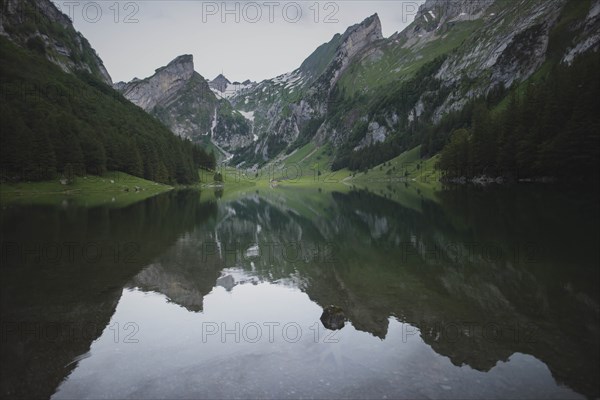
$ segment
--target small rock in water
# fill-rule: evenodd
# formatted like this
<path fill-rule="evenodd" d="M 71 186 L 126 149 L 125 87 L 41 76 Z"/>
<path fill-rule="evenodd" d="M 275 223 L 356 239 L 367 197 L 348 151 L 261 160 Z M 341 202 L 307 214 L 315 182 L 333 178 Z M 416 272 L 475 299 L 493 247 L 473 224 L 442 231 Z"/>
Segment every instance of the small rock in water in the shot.
<path fill-rule="evenodd" d="M 343 310 L 339 307 L 331 305 L 324 309 L 323 313 L 320 319 L 324 326 L 328 329 L 333 330 L 337 330 L 342 329 L 345 325 L 346 317 Z"/>

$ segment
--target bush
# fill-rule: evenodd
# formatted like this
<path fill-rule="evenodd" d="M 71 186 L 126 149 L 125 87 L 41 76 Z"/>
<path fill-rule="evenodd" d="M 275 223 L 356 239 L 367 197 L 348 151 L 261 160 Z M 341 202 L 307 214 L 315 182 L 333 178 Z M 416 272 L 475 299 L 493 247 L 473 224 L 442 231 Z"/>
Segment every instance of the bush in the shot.
<path fill-rule="evenodd" d="M 28 39 L 26 44 L 27 44 L 28 49 L 29 49 L 37 53 L 44 55 L 46 54 L 46 46 L 43 40 L 40 36 L 35 36 Z"/>

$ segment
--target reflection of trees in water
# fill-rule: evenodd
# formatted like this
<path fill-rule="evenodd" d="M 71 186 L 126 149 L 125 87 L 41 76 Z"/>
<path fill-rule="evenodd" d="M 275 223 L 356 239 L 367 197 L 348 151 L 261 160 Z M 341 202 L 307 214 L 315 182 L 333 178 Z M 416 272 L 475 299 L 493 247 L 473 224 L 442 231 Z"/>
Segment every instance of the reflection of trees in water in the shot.
<path fill-rule="evenodd" d="M 2 394 L 48 396 L 77 363 L 64 367 L 77 356 L 83 354 L 111 318 L 124 285 L 159 291 L 191 311 L 202 311 L 204 297 L 217 284 L 233 289 L 239 277 L 221 277 L 224 268 L 242 269 L 252 281 L 270 281 L 299 286 L 320 306 L 339 305 L 356 328 L 385 339 L 390 316 L 418 327 L 422 338 L 438 353 L 449 357 L 455 365 L 467 364 L 484 372 L 516 352 L 531 354 L 546 363 L 557 380 L 587 395 L 597 396 L 598 325 L 597 254 L 591 249 L 599 233 L 590 226 L 599 211 L 580 198 L 575 206 L 554 195 L 523 191 L 515 193 L 506 189 L 501 193 L 490 191 L 441 193 L 441 204 L 423 202 L 421 213 L 367 192 L 320 194 L 327 197 L 326 210 L 319 219 L 287 204 L 286 198 L 255 195 L 236 200 L 202 204 L 197 192 L 173 192 L 124 209 L 43 208 L 34 207 L 3 210 L 2 219 L 3 240 L 24 243 L 51 241 L 97 242 L 109 251 L 117 243 L 139 242 L 140 247 L 135 259 L 92 264 L 80 257 L 71 262 L 56 262 L 50 266 L 9 257 L 2 272 L 2 320 L 57 322 L 89 321 L 100 329 L 76 338 L 61 336 L 53 343 L 23 335 L 9 336 L 8 346 L 2 345 L 3 367 Z M 503 257 L 490 259 L 481 254 L 464 253 L 467 243 L 488 242 L 510 255 L 515 245 L 533 240 L 545 245 L 538 259 Z M 319 209 L 311 197 L 293 199 L 311 209 Z M 286 255 L 285 246 L 302 247 L 301 257 Z M 37 368 L 26 374 L 33 353 L 38 356 Z M 570 252 L 573 243 L 579 243 L 579 251 Z"/>
<path fill-rule="evenodd" d="M 100 335 L 113 314 L 125 283 L 174 243 L 182 235 L 216 215 L 216 204 L 200 204 L 199 192 L 178 191 L 155 197 L 122 209 L 70 207 L 65 208 L 37 206 L 6 208 L 1 215 L 2 249 L 2 303 L 3 341 L 1 347 L 2 370 L 1 391 L 3 397 L 36 398 L 48 398 L 63 379 L 78 364 L 70 362 L 88 351 L 91 343 Z"/>
<path fill-rule="evenodd" d="M 366 214 L 362 218 L 365 231 L 370 232 L 361 241 L 380 235 L 371 241 L 375 248 L 386 248 L 385 243 L 412 243 L 416 256 L 410 256 L 396 263 L 396 271 L 385 272 L 386 259 L 381 260 L 376 273 L 357 275 L 353 284 L 372 295 L 364 297 L 366 302 L 388 305 L 381 312 L 397 316 L 419 327 L 423 337 L 438 353 L 448 356 L 457 365 L 464 363 L 485 371 L 515 352 L 530 353 L 547 363 L 557 380 L 589 395 L 598 395 L 594 376 L 598 374 L 598 272 L 594 266 L 599 264 L 593 242 L 597 244 L 598 230 L 588 218 L 598 215 L 598 208 L 590 195 L 575 200 L 576 208 L 565 198 L 550 191 L 539 195 L 534 192 L 503 189 L 466 193 L 462 191 L 441 193 L 441 205 L 424 202 L 422 214 L 401 208 L 394 203 L 366 193 L 357 193 L 347 196 L 347 211 L 357 210 L 356 215 Z M 475 244 L 500 249 L 503 256 L 487 257 L 485 252 L 465 251 L 464 247 Z M 392 251 L 386 265 L 394 265 L 392 259 L 401 260 L 406 256 L 400 247 L 395 255 Z M 383 234 L 377 232 L 385 218 L 397 222 Z M 387 294 L 380 288 L 391 287 L 392 281 L 405 282 Z M 464 333 L 454 334 L 457 328 L 463 328 Z M 374 257 L 364 257 L 357 265 Z M 536 251 L 529 254 L 531 242 Z M 495 337 L 495 331 L 502 332 L 502 337 Z M 373 277 L 361 282 L 358 277 Z M 353 286 L 346 280 L 346 288 Z M 365 281 L 373 285 L 365 288 Z"/>
<path fill-rule="evenodd" d="M 356 278 L 354 284 L 373 294 L 364 296 L 367 302 L 387 305 L 381 312 L 401 317 L 420 328 L 423 338 L 439 353 L 448 356 L 457 365 L 464 363 L 481 370 L 488 370 L 499 360 L 505 360 L 516 351 L 531 354 L 547 363 L 556 379 L 584 393 L 597 396 L 598 390 L 594 376 L 598 375 L 598 272 L 594 266 L 598 265 L 598 253 L 593 249 L 598 240 L 598 230 L 588 218 L 598 215 L 598 208 L 590 196 L 576 198 L 576 208 L 565 198 L 550 191 L 540 195 L 533 191 L 513 191 L 504 188 L 475 193 L 453 192 L 441 194 L 441 205 L 424 202 L 422 214 L 403 209 L 396 204 L 368 194 L 350 194 L 346 210 L 358 210 L 357 215 L 366 214 L 364 225 L 372 238 L 377 231 L 377 221 L 387 218 L 398 222 L 377 240 L 373 240 L 378 249 L 386 242 L 414 243 L 416 257 L 407 257 L 405 262 L 396 262 L 396 271 L 387 273 L 385 267 L 379 267 L 376 273 L 364 274 L 372 285 L 368 288 Z M 455 250 L 473 243 L 501 249 L 501 257 L 486 257 L 486 253 L 464 252 L 457 259 Z M 383 294 L 391 281 L 411 282 Z M 526 250 L 531 242 L 536 250 L 533 257 L 523 250 L 514 257 L 515 249 Z M 473 328 L 453 337 L 453 329 L 466 327 L 474 323 Z M 495 337 L 494 331 L 502 332 L 502 337 Z M 399 250 L 400 260 L 405 255 Z"/>
<path fill-rule="evenodd" d="M 220 199 L 223 197 L 224 191 L 223 187 L 216 187 L 214 190 L 214 192 L 215 198 Z"/>
<path fill-rule="evenodd" d="M 164 289 L 178 286 L 169 283 L 179 282 L 179 293 L 164 293 L 192 310 L 200 310 L 203 296 L 210 292 L 223 268 L 236 266 L 263 281 L 281 281 L 294 277 L 296 283 L 320 306 L 341 305 L 354 327 L 382 338 L 387 335 L 389 317 L 395 317 L 418 327 L 424 340 L 440 354 L 447 356 L 457 365 L 467 364 L 478 370 L 487 371 L 499 360 L 506 360 L 516 352 L 531 354 L 548 364 L 556 379 L 587 395 L 598 395 L 594 379 L 598 371 L 598 296 L 595 271 L 589 267 L 598 264 L 590 244 L 597 235 L 595 230 L 573 230 L 574 226 L 586 226 L 581 217 L 560 198 L 525 192 L 515 193 L 505 188 L 502 193 L 487 191 L 466 194 L 459 192 L 441 194 L 441 204 L 424 202 L 420 213 L 366 192 L 332 195 L 327 214 L 315 219 L 285 206 L 285 202 L 254 196 L 220 205 L 218 220 L 195 230 L 187 241 L 179 243 L 161 259 L 160 271 L 153 271 Z M 252 244 L 274 244 L 299 243 L 305 248 L 314 250 L 325 244 L 334 244 L 332 263 L 310 256 L 291 260 L 282 252 L 273 251 L 266 257 L 243 257 Z M 534 256 L 514 252 L 532 241 L 541 245 L 542 252 Z M 207 257 L 199 243 L 220 243 L 221 252 Z M 574 255 L 558 244 L 566 238 L 581 245 Z M 501 254 L 493 256 L 473 248 L 474 243 L 486 243 Z M 588 215 L 595 210 L 580 206 Z"/>

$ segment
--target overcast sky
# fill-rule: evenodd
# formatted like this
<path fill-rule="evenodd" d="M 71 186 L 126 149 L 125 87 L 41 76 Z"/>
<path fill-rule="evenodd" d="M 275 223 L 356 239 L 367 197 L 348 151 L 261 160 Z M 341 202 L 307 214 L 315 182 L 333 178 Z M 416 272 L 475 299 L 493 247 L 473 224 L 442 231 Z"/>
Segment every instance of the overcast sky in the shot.
<path fill-rule="evenodd" d="M 395 32 L 401 30 L 413 20 L 417 9 L 424 0 L 402 1 L 398 0 L 380 1 L 281 1 L 213 1 L 118 1 L 110 0 L 93 2 L 70 0 L 54 0 L 55 4 L 73 20 L 76 29 L 83 33 L 101 57 L 114 81 L 129 81 L 135 77 L 142 78 L 152 75 L 156 69 L 182 54 L 194 55 L 195 70 L 210 80 L 222 72 L 232 81 L 254 80 L 259 81 L 294 70 L 320 45 L 330 40 L 335 33 L 342 33 L 350 26 L 359 22 L 377 12 L 382 22 L 384 36 L 388 37 Z"/>

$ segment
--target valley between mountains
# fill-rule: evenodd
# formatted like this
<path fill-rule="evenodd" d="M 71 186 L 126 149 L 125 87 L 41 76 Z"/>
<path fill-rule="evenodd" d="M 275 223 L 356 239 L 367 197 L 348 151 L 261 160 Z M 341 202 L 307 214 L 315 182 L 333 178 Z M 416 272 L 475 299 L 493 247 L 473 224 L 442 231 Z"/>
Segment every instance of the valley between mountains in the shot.
<path fill-rule="evenodd" d="M 338 182 L 416 181 L 437 188 L 443 182 L 496 182 L 532 180 L 593 180 L 599 167 L 598 77 L 600 37 L 600 0 L 518 0 L 452 1 L 426 0 L 411 23 L 406 29 L 385 38 L 377 13 L 348 28 L 317 48 L 297 69 L 265 81 L 231 81 L 222 74 L 211 80 L 196 72 L 192 55 L 181 55 L 148 77 L 115 83 L 90 44 L 49 0 L 4 1 L 1 31 L 4 94 L 2 113 L 16 118 L 3 118 L 3 181 L 10 182 L 46 180 L 57 175 L 80 176 L 115 171 L 170 185 L 199 183 L 195 170 L 214 171 L 224 167 L 240 171 L 239 176 L 257 178 L 270 169 L 289 169 L 292 164 L 300 172 L 272 174 L 269 181 L 292 181 L 300 177 L 314 180 L 326 174 Z M 42 91 L 38 97 L 11 95 L 51 84 L 58 82 L 56 93 Z M 72 88 L 92 95 L 56 103 L 52 96 L 67 97 Z M 15 67 L 23 60 L 41 60 L 25 71 Z M 224 173 L 204 173 L 206 184 Z M 67 123 L 59 122 L 55 115 L 67 115 Z M 38 129 L 35 120 L 51 122 Z M 25 116 L 33 107 L 35 116 Z M 66 126 L 69 134 L 58 131 Z"/>

